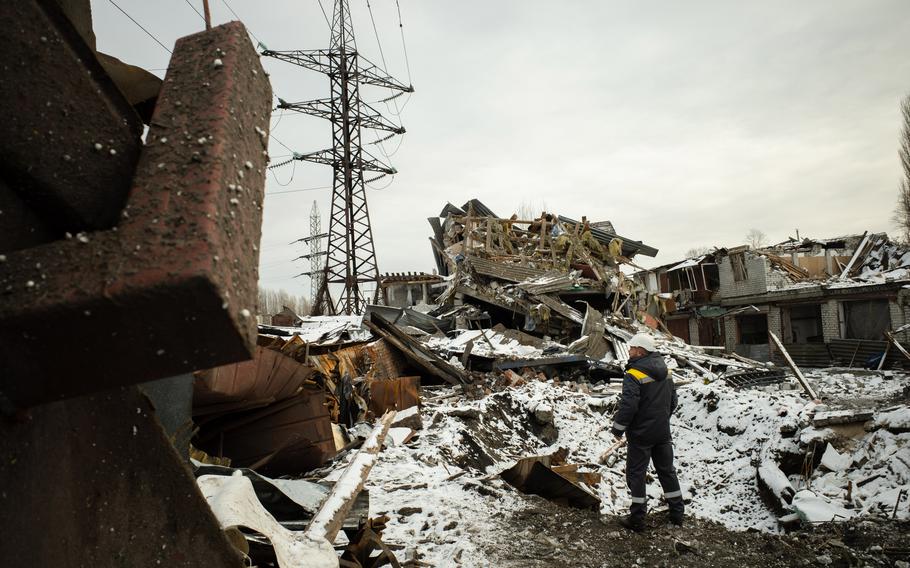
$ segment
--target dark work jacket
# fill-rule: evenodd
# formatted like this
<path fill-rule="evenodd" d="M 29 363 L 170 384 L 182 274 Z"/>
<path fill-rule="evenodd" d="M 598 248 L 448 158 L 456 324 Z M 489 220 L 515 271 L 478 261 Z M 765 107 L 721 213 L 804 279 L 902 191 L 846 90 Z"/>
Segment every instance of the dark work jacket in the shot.
<path fill-rule="evenodd" d="M 626 434 L 629 444 L 642 445 L 651 445 L 671 441 L 671 436 L 669 423 L 671 414 L 675 411 L 677 404 L 677 397 L 674 385 L 662 356 L 658 353 L 650 353 L 645 356 L 630 360 L 626 367 L 619 409 L 615 415 L 612 430 L 617 435 Z"/>

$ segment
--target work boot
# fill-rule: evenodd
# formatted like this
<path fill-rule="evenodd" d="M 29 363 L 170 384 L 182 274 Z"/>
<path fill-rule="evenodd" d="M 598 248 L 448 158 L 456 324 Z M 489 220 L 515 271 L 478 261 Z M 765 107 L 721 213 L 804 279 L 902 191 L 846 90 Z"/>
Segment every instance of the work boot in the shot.
<path fill-rule="evenodd" d="M 643 519 L 633 517 L 631 516 L 620 517 L 618 521 L 620 525 L 628 530 L 635 532 L 642 532 L 645 528 L 645 524 Z"/>
<path fill-rule="evenodd" d="M 669 515 L 669 522 L 673 525 L 679 527 L 683 526 L 684 522 L 684 517 L 683 513 L 677 513 L 671 512 Z"/>

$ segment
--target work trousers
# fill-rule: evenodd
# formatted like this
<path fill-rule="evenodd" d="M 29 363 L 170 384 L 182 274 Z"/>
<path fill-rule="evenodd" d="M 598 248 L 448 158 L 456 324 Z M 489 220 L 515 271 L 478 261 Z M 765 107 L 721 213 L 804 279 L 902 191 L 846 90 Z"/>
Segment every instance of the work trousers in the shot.
<path fill-rule="evenodd" d="M 649 462 L 653 462 L 659 481 L 663 489 L 665 497 L 672 515 L 681 517 L 684 511 L 684 506 L 679 483 L 673 461 L 673 450 L 671 441 L 653 445 L 642 445 L 629 441 L 627 449 L 626 472 L 626 477 L 632 498 L 632 504 L 630 510 L 631 516 L 634 521 L 643 521 L 647 511 L 646 475 Z"/>

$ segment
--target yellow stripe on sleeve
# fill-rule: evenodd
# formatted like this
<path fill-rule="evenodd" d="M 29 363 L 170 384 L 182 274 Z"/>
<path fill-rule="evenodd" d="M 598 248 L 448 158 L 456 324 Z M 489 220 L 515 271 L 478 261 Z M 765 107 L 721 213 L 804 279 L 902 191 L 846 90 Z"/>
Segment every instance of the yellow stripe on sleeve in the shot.
<path fill-rule="evenodd" d="M 636 369 L 632 368 L 626 371 L 626 372 L 635 378 L 636 380 L 641 381 L 649 376 L 644 373 Z"/>

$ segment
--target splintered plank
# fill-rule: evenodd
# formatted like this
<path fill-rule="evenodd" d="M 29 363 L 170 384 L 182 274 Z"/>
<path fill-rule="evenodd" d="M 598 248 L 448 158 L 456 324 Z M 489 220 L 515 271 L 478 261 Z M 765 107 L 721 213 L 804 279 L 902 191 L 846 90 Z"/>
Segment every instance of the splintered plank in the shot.
<path fill-rule="evenodd" d="M 401 352 L 406 358 L 431 375 L 439 378 L 454 385 L 462 385 L 468 382 L 464 373 L 435 355 L 391 324 L 375 311 L 368 320 L 364 320 L 364 324 L 374 333 L 385 340 Z"/>
<path fill-rule="evenodd" d="M 802 372 L 793 360 L 788 352 L 778 337 L 773 332 L 769 332 L 769 335 L 776 346 L 784 358 L 784 359 L 811 400 L 818 400 L 818 395 L 808 382 Z"/>

